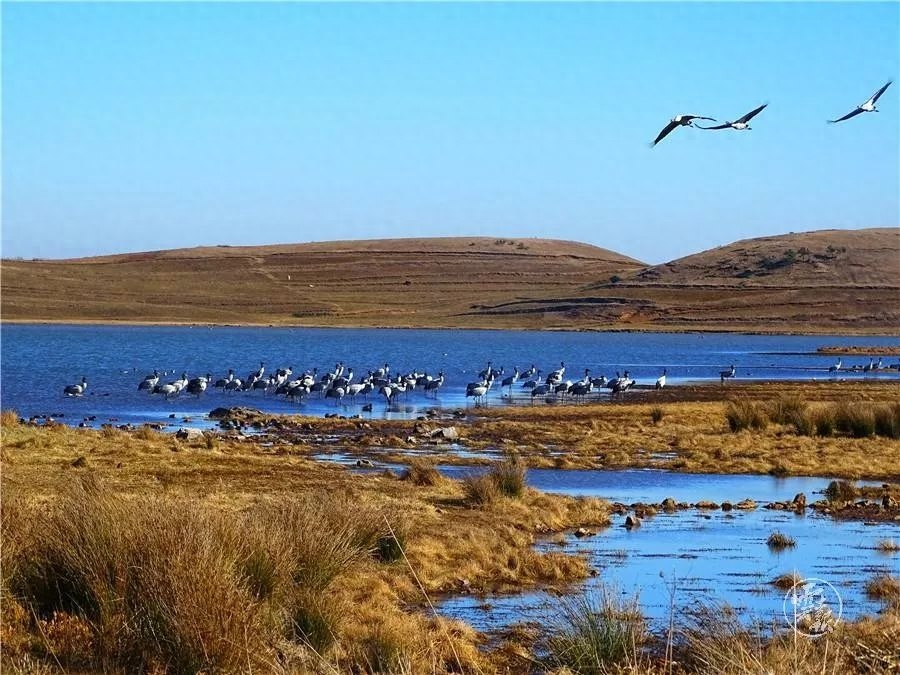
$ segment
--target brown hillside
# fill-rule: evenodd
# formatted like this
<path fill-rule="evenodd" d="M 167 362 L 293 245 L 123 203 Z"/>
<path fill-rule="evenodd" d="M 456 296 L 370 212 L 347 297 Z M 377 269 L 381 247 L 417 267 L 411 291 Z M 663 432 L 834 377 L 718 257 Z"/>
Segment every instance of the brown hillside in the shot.
<path fill-rule="evenodd" d="M 894 288 L 900 286 L 900 228 L 874 228 L 862 230 L 826 230 L 745 240 L 692 255 L 660 265 L 648 267 L 627 278 L 628 282 L 663 284 L 754 286 L 873 286 Z"/>
<path fill-rule="evenodd" d="M 206 247 L 57 261 L 2 261 L 2 316 L 3 320 L 249 323 L 296 325 L 699 330 L 897 334 L 900 329 L 900 229 L 849 230 L 831 230 L 746 240 L 653 267 L 586 244 L 541 239 L 443 238 L 333 242 L 255 247 Z"/>
<path fill-rule="evenodd" d="M 540 315 L 545 324 L 578 327 L 678 330 L 690 329 L 781 332 L 897 334 L 900 329 L 900 228 L 880 228 L 861 230 L 828 230 L 746 240 L 612 278 L 603 278 L 576 293 L 563 297 L 531 298 L 483 308 L 482 313 L 497 316 L 522 313 Z"/>
<path fill-rule="evenodd" d="M 523 294 L 540 297 L 565 295 L 590 283 L 600 275 L 623 274 L 643 268 L 643 263 L 609 251 L 580 243 L 538 239 L 500 239 L 471 237 L 333 242 L 253 247 L 205 247 L 56 261 L 2 261 L 2 315 L 4 320 L 260 323 L 311 325 L 440 326 L 474 325 L 507 327 L 522 325 L 521 319 L 481 319 L 470 314 L 475 304 L 505 302 Z"/>

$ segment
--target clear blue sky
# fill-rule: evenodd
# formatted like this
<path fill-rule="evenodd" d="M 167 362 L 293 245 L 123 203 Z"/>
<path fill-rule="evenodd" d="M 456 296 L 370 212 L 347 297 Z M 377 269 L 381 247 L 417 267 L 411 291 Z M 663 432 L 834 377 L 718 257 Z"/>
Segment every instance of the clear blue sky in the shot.
<path fill-rule="evenodd" d="M 814 229 L 900 225 L 900 81 L 879 100 L 880 111 L 836 125 L 824 124 L 860 104 L 888 79 L 900 79 L 900 3 L 704 4 L 168 4 L 2 4 L 3 199 L 2 256 L 61 257 L 211 244 L 249 244 L 422 235 L 538 236 L 586 241 L 654 263 L 747 237 Z M 768 100 L 750 132 L 678 130 L 651 151 L 648 145 L 671 116 L 683 112 L 732 120 Z"/>

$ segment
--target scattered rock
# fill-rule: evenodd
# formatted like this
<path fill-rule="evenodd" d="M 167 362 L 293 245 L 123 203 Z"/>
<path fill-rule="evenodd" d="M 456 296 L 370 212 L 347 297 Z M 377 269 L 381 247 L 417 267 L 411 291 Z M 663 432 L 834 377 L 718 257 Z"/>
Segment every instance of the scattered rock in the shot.
<path fill-rule="evenodd" d="M 630 514 L 626 517 L 624 525 L 626 529 L 632 529 L 640 527 L 642 523 L 639 517 Z"/>
<path fill-rule="evenodd" d="M 751 499 L 745 499 L 735 504 L 735 508 L 742 510 L 755 510 L 757 507 L 757 503 Z"/>
<path fill-rule="evenodd" d="M 181 428 L 176 432 L 175 437 L 180 440 L 185 440 L 189 441 L 194 440 L 199 440 L 203 439 L 203 434 L 201 430 L 194 428 Z"/>
<path fill-rule="evenodd" d="M 721 503 L 721 507 L 722 511 L 726 511 L 725 512 L 733 510 L 733 506 L 730 502 L 726 501 L 725 501 Z"/>
<path fill-rule="evenodd" d="M 459 436 L 458 429 L 454 426 L 442 428 L 433 430 L 430 434 L 430 437 L 446 440 L 458 440 Z"/>
<path fill-rule="evenodd" d="M 698 509 L 718 509 L 721 507 L 717 503 L 707 500 L 702 500 L 693 505 Z"/>
<path fill-rule="evenodd" d="M 897 501 L 890 495 L 884 495 L 882 499 L 882 508 L 887 509 L 892 508 L 896 508 L 898 505 Z"/>
<path fill-rule="evenodd" d="M 596 534 L 595 532 L 583 527 L 580 527 L 573 533 L 576 538 L 582 538 L 592 536 Z"/>
<path fill-rule="evenodd" d="M 71 466 L 75 468 L 82 468 L 87 466 L 87 461 L 84 456 L 80 456 L 71 462 Z"/>
<path fill-rule="evenodd" d="M 361 467 L 374 467 L 374 463 L 371 460 L 362 458 L 364 459 L 358 459 L 356 462 L 356 466 Z"/>
<path fill-rule="evenodd" d="M 795 510 L 799 511 L 805 509 L 807 504 L 806 496 L 803 492 L 796 494 L 792 501 L 792 505 Z"/>
<path fill-rule="evenodd" d="M 671 512 L 676 511 L 677 505 L 674 499 L 670 497 L 666 497 L 661 504 L 662 509 L 667 512 Z"/>

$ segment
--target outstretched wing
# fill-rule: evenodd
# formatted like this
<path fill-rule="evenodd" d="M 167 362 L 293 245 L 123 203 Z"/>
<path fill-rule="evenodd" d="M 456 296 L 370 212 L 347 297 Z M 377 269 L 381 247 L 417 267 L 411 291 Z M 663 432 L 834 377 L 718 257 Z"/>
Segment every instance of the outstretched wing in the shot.
<path fill-rule="evenodd" d="M 757 108 L 740 118 L 737 122 L 744 123 L 748 122 L 765 108 L 766 108 L 768 104 L 763 104 Z"/>
<path fill-rule="evenodd" d="M 665 137 L 674 129 L 680 124 L 673 119 L 663 128 L 651 146 L 652 147 L 658 143 Z"/>
<path fill-rule="evenodd" d="M 713 121 L 717 121 L 716 119 L 708 117 L 693 115 L 685 115 L 681 117 L 684 119 L 692 120 L 699 119 Z"/>
<path fill-rule="evenodd" d="M 886 84 L 879 89 L 871 98 L 870 101 L 874 104 L 878 99 L 892 83 L 892 80 L 889 80 Z"/>
<path fill-rule="evenodd" d="M 858 107 L 856 109 L 845 115 L 835 120 L 828 120 L 829 123 L 837 123 L 851 118 L 863 112 L 862 108 Z"/>
<path fill-rule="evenodd" d="M 709 127 L 697 126 L 697 128 L 707 130 L 715 130 L 731 128 L 731 123 L 726 123 L 721 125 L 713 126 Z"/>

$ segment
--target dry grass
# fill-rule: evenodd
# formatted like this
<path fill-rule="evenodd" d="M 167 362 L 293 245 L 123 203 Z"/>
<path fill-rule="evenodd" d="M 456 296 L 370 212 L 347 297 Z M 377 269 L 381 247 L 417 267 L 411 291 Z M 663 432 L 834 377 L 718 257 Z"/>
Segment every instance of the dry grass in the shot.
<path fill-rule="evenodd" d="M 866 592 L 867 596 L 873 599 L 878 600 L 884 603 L 894 610 L 900 610 L 900 578 L 887 574 L 883 574 L 874 577 L 866 585 Z"/>
<path fill-rule="evenodd" d="M 802 577 L 795 571 L 783 574 L 772 580 L 771 584 L 776 588 L 780 590 L 789 590 L 802 580 Z"/>
<path fill-rule="evenodd" d="M 536 406 L 481 408 L 476 417 L 460 428 L 463 443 L 473 449 L 497 447 L 516 451 L 529 466 L 588 468 L 659 468 L 690 472 L 767 474 L 775 470 L 786 474 L 894 480 L 900 477 L 900 448 L 895 440 L 882 436 L 854 437 L 850 434 L 798 435 L 792 425 L 768 424 L 768 408 L 782 395 L 807 401 L 806 415 L 814 417 L 846 398 L 873 408 L 892 404 L 898 391 L 894 383 L 748 383 L 730 382 L 725 393 L 718 385 L 638 392 L 621 403 L 571 406 Z M 750 427 L 733 433 L 724 415 L 733 405 L 739 413 L 740 425 Z M 665 411 L 665 424 L 652 424 L 651 411 L 658 407 Z M 568 450 L 563 458 L 553 453 L 561 448 Z M 456 462 L 450 454 L 439 461 Z M 734 401 L 721 401 L 723 395 L 734 397 Z"/>
<path fill-rule="evenodd" d="M 796 541 L 791 537 L 779 531 L 773 531 L 767 539 L 767 546 L 772 549 L 777 551 L 787 548 L 792 548 L 796 546 Z"/>
<path fill-rule="evenodd" d="M 676 660 L 685 673 L 715 673 L 721 675 L 744 675 L 748 673 L 765 673 L 773 675 L 835 675 L 892 672 L 900 666 L 900 618 L 894 613 L 875 620 L 863 619 L 856 623 L 836 623 L 833 631 L 814 640 L 796 637 L 781 626 L 754 628 L 743 624 L 735 612 L 726 605 L 701 605 L 690 614 L 682 631 L 685 641 L 676 654 Z M 661 668 L 659 672 L 670 672 Z"/>
<path fill-rule="evenodd" d="M 415 458 L 409 462 L 408 466 L 404 471 L 402 475 L 403 480 L 409 480 L 413 485 L 424 486 L 433 486 L 442 480 L 442 476 L 435 466 L 434 462 L 429 460 L 419 458 Z"/>
<path fill-rule="evenodd" d="M 164 436 L 16 425 L 3 433 L 2 555 L 4 668 L 23 667 L 34 654 L 39 668 L 59 657 L 67 669 L 98 670 L 254 671 L 330 672 L 390 665 L 409 672 L 479 671 L 490 668 L 488 656 L 478 651 L 480 637 L 465 625 L 428 616 L 420 584 L 429 596 L 461 589 L 461 579 L 473 590 L 514 590 L 538 584 L 565 584 L 588 575 L 586 559 L 558 552 L 543 555 L 532 548 L 535 534 L 608 524 L 608 507 L 597 500 L 557 497 L 526 491 L 519 499 L 501 498 L 488 510 L 469 508 L 462 484 L 444 479 L 430 486 L 381 475 L 361 476 L 299 457 L 224 439 L 211 451 L 204 442 L 176 444 Z M 87 469 L 72 469 L 73 457 L 88 457 Z"/>
<path fill-rule="evenodd" d="M 615 591 L 602 587 L 597 592 L 563 600 L 560 604 L 560 613 L 553 623 L 548 648 L 550 665 L 575 673 L 636 672 L 647 659 L 641 656 L 641 650 L 648 637 L 645 621 L 641 613 L 638 598 L 624 599 Z"/>
<path fill-rule="evenodd" d="M 900 542 L 892 538 L 879 540 L 876 544 L 876 550 L 886 553 L 893 553 L 900 552 Z"/>

